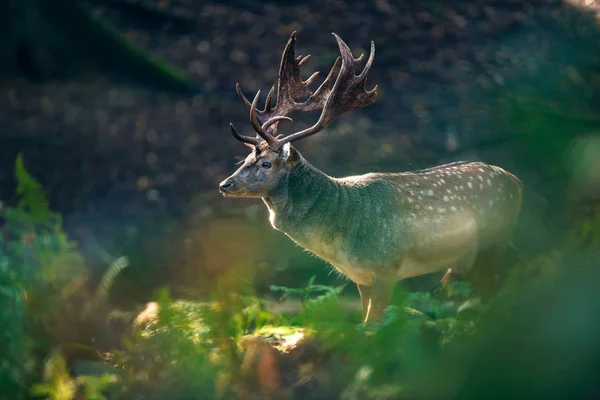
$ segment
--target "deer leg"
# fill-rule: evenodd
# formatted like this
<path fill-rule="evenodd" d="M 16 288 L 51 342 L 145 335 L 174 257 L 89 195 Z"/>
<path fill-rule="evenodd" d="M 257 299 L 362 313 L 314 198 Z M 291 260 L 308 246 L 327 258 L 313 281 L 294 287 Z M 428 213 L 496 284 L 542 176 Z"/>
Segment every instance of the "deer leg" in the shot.
<path fill-rule="evenodd" d="M 440 281 L 442 289 L 443 288 L 445 288 L 450 282 L 450 278 L 452 274 L 452 268 L 448 268 L 448 269 Z"/>
<path fill-rule="evenodd" d="M 371 292 L 371 286 L 357 284 L 358 289 L 361 301 L 362 311 L 362 319 L 364 323 L 366 320 L 367 315 L 370 302 Z"/>
<path fill-rule="evenodd" d="M 472 267 L 475 262 L 477 254 L 477 248 L 473 248 L 468 250 L 458 264 L 453 267 L 448 269 L 440 281 L 441 287 L 442 289 L 447 287 L 451 282 L 453 277 L 459 277 L 465 279 L 466 274 Z"/>
<path fill-rule="evenodd" d="M 372 322 L 376 322 L 382 319 L 385 309 L 389 304 L 396 282 L 396 277 L 391 277 L 388 279 L 375 279 L 371 288 L 371 294 L 366 316 L 364 321 L 365 323 Z"/>

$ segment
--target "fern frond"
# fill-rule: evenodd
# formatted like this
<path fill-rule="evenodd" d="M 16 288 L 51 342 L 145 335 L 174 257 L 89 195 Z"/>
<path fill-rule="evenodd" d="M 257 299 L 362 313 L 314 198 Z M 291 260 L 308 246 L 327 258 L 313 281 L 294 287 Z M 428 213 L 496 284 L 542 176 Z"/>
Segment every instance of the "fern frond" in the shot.
<path fill-rule="evenodd" d="M 93 309 L 102 303 L 106 299 L 114 281 L 119 274 L 129 265 L 129 261 L 126 256 L 122 256 L 113 261 L 107 270 L 103 275 L 94 295 L 90 302 L 86 304 L 84 313 L 87 314 L 93 311 Z"/>
<path fill-rule="evenodd" d="M 15 164 L 15 178 L 17 182 L 17 187 L 16 191 L 19 196 L 17 210 L 26 215 L 30 221 L 47 225 L 52 225 L 57 222 L 57 214 L 50 210 L 49 203 L 46 197 L 41 184 L 29 173 L 25 167 L 22 152 L 17 157 Z"/>
<path fill-rule="evenodd" d="M 117 276 L 129 265 L 129 261 L 126 256 L 122 256 L 113 261 L 113 262 L 104 274 L 98 286 L 96 293 L 94 297 L 94 303 L 97 304 L 102 301 L 107 297 L 109 291 Z"/>

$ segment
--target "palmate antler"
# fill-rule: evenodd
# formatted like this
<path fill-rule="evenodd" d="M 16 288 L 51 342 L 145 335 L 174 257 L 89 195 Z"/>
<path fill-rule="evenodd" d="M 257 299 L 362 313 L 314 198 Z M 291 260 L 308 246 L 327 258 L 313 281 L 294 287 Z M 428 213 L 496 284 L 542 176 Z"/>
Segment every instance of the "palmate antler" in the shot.
<path fill-rule="evenodd" d="M 341 55 L 341 67 L 339 56 L 336 60 L 327 77 L 314 93 L 310 89 L 310 85 L 319 72 L 315 72 L 304 82 L 301 77 L 301 70 L 311 56 L 295 56 L 296 31 L 290 37 L 283 53 L 280 65 L 277 89 L 277 102 L 275 107 L 270 106 L 275 89 L 274 85 L 268 93 L 264 109 L 256 110 L 260 92 L 259 90 L 251 103 L 242 92 L 239 84 L 236 84 L 236 91 L 245 104 L 250 108 L 250 120 L 257 133 L 257 137 L 240 136 L 231 124 L 232 133 L 237 140 L 257 146 L 263 138 L 272 149 L 279 149 L 285 144 L 307 137 L 321 131 L 340 115 L 347 111 L 364 107 L 375 101 L 377 85 L 369 91 L 365 87 L 367 75 L 373 63 L 375 52 L 374 42 L 371 42 L 371 49 L 369 58 L 363 70 L 358 76 L 355 72 L 356 67 L 363 59 L 364 54 L 358 58 L 354 58 L 346 43 L 337 35 L 333 33 L 337 41 Z M 293 121 L 287 116 L 294 112 L 308 112 L 320 109 L 322 110 L 319 120 L 313 126 L 306 129 L 281 138 L 277 134 L 277 126 L 279 121 L 285 120 Z M 300 101 L 309 95 L 308 100 Z M 333 81 L 337 72 L 337 78 Z"/>

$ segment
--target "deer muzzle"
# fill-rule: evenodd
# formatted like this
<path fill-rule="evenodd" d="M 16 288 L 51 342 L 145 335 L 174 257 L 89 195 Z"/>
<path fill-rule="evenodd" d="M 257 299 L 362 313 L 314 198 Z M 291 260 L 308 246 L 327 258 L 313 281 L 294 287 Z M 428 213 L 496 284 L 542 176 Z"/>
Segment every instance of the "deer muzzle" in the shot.
<path fill-rule="evenodd" d="M 226 179 L 219 184 L 219 192 L 225 197 L 249 197 L 247 192 L 247 188 L 245 183 L 239 181 L 241 180 L 237 179 L 235 174 Z"/>
<path fill-rule="evenodd" d="M 235 191 L 235 186 L 233 181 L 231 178 L 227 178 L 219 184 L 219 192 L 224 195 L 226 196 L 232 192 Z"/>

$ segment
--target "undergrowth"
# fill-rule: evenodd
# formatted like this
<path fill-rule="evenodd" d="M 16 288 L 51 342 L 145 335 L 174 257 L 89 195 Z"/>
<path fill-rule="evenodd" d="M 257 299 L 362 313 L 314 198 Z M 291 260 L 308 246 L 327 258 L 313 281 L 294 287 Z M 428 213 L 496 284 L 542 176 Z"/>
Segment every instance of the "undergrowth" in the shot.
<path fill-rule="evenodd" d="M 62 351 L 70 345 L 86 348 L 79 343 L 68 343 L 78 328 L 77 324 L 95 311 L 93 305 L 99 306 L 107 296 L 107 287 L 117 271 L 127 265 L 121 258 L 120 264 L 109 267 L 102 285 L 98 287 L 93 297 L 85 292 L 86 269 L 83 256 L 62 229 L 62 217 L 51 209 L 41 186 L 27 171 L 23 159 L 20 154 L 15 163 L 15 176 L 17 183 L 18 202 L 14 208 L 0 202 L 0 327 L 0 398 L 15 400 L 26 398 L 30 396 L 61 400 L 72 399 L 76 390 L 83 390 L 90 399 L 100 393 L 93 388 L 103 386 L 92 377 L 79 379 L 74 383 L 65 378 L 66 371 Z M 45 383 L 33 385 L 43 377 Z"/>
<path fill-rule="evenodd" d="M 303 288 L 271 286 L 272 293 L 282 299 L 297 298 L 302 306 L 298 312 L 289 315 L 275 314 L 253 291 L 253 266 L 233 268 L 215 283 L 213 292 L 202 299 L 182 301 L 172 298 L 169 288 L 159 289 L 144 311 L 132 314 L 120 348 L 102 351 L 76 332 L 88 326 L 101 327 L 93 321 L 110 319 L 109 293 L 112 283 L 128 264 L 127 257 L 116 258 L 97 285 L 88 283 L 83 256 L 62 230 L 61 216 L 51 210 L 40 185 L 25 169 L 23 159 L 19 155 L 15 167 L 19 202 L 15 207 L 1 206 L 0 260 L 0 399 L 17 399 L 27 398 L 61 400 L 84 399 L 239 399 L 280 398 L 300 398 L 302 393 L 310 398 L 377 399 L 398 398 L 423 391 L 423 376 L 433 377 L 433 366 L 461 343 L 467 343 L 476 335 L 480 319 L 489 314 L 466 282 L 455 282 L 441 291 L 410 293 L 398 287 L 383 320 L 377 325 L 362 326 L 341 297 L 346 285 L 333 287 L 317 284 L 314 276 Z M 565 247 L 512 268 L 499 297 L 521 290 L 525 282 L 546 278 L 557 279 L 566 258 L 580 245 L 590 246 L 600 241 L 598 212 L 591 219 L 568 235 Z M 293 345 L 283 345 L 293 337 L 301 339 Z M 313 355 L 305 360 L 296 352 Z M 290 368 L 286 357 L 296 361 Z"/>

